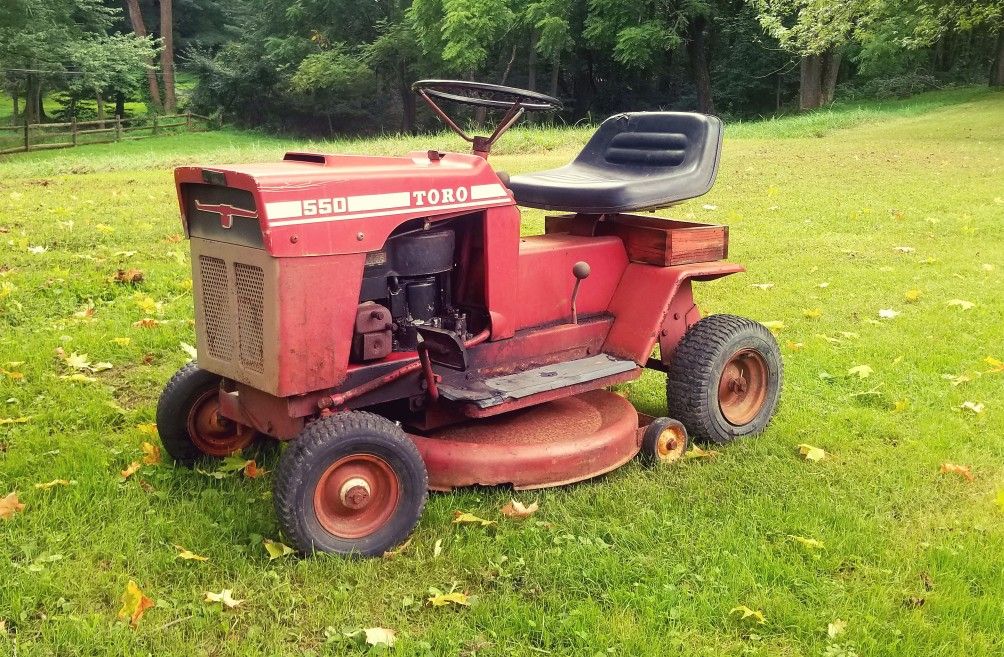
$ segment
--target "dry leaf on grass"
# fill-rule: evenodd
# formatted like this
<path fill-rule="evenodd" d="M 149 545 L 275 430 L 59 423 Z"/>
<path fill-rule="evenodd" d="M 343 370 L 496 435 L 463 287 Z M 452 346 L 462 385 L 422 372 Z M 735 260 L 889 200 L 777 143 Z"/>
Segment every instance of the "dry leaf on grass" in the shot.
<path fill-rule="evenodd" d="M 223 589 L 220 593 L 205 592 L 204 602 L 209 603 L 222 603 L 223 606 L 230 609 L 235 608 L 242 604 L 245 600 L 237 600 L 232 597 L 232 591 L 229 589 Z"/>
<path fill-rule="evenodd" d="M 820 549 L 825 549 L 824 543 L 816 539 L 795 535 L 789 534 L 786 536 L 799 543 L 804 547 L 811 550 Z"/>
<path fill-rule="evenodd" d="M 134 461 L 125 469 L 120 472 L 122 479 L 127 479 L 133 475 L 140 470 L 142 466 L 140 462 Z"/>
<path fill-rule="evenodd" d="M 709 459 L 713 458 L 719 454 L 719 452 L 715 450 L 705 450 L 696 445 L 691 445 L 690 449 L 685 453 L 684 457 L 687 459 Z"/>
<path fill-rule="evenodd" d="M 983 413 L 985 409 L 985 405 L 981 402 L 965 401 L 960 406 L 961 409 L 970 411 L 975 414 L 979 414 Z"/>
<path fill-rule="evenodd" d="M 134 580 L 129 580 L 126 588 L 121 598 L 122 606 L 118 613 L 118 617 L 123 620 L 128 620 L 132 627 L 136 627 L 146 610 L 154 606 L 154 601 L 144 595 L 137 585 Z"/>
<path fill-rule="evenodd" d="M 893 319 L 898 316 L 900 312 L 893 309 L 880 309 L 878 314 L 881 319 Z"/>
<path fill-rule="evenodd" d="M 289 555 L 295 554 L 295 550 L 292 548 L 278 541 L 273 541 L 269 539 L 264 539 L 263 542 L 264 547 L 269 556 L 269 561 L 271 561 Z"/>
<path fill-rule="evenodd" d="M 988 373 L 1004 373 L 1004 362 L 998 359 L 993 357 L 987 356 L 984 360 L 985 363 L 992 368 L 986 372 Z"/>
<path fill-rule="evenodd" d="M 496 524 L 495 521 L 487 520 L 470 513 L 461 511 L 455 511 L 454 514 L 453 524 L 478 524 L 483 527 L 490 526 Z"/>
<path fill-rule="evenodd" d="M 812 309 L 803 309 L 803 316 L 812 319 L 816 319 L 820 318 L 822 314 L 822 310 L 818 308 L 814 308 Z"/>
<path fill-rule="evenodd" d="M 848 622 L 838 619 L 828 624 L 827 629 L 827 634 L 830 639 L 832 639 L 845 631 Z"/>
<path fill-rule="evenodd" d="M 812 462 L 817 462 L 826 457 L 826 452 L 821 448 L 806 444 L 798 444 L 799 455 L 800 454 L 804 460 Z"/>
<path fill-rule="evenodd" d="M 129 268 L 131 269 L 118 269 L 111 281 L 115 283 L 135 285 L 143 281 L 144 279 L 144 274 L 141 270 Z"/>
<path fill-rule="evenodd" d="M 940 472 L 944 474 L 956 474 L 970 482 L 974 481 L 975 478 L 968 466 L 965 466 L 946 462 L 940 465 Z"/>
<path fill-rule="evenodd" d="M 16 491 L 7 494 L 4 498 L 0 498 L 0 518 L 7 520 L 11 519 L 14 514 L 24 511 L 25 505 L 19 501 L 18 496 Z"/>
<path fill-rule="evenodd" d="M 535 513 L 539 508 L 537 501 L 525 506 L 524 504 L 512 498 L 510 502 L 501 508 L 501 513 L 506 516 L 516 518 L 525 518 Z"/>
<path fill-rule="evenodd" d="M 754 610 L 745 605 L 739 605 L 729 610 L 729 615 L 737 614 L 741 614 L 740 620 L 752 619 L 759 624 L 765 624 L 766 620 L 761 610 Z"/>
<path fill-rule="evenodd" d="M 469 606 L 469 596 L 461 592 L 455 591 L 444 593 L 430 589 L 431 596 L 426 599 L 432 607 L 438 607 L 446 606 L 451 604 L 463 606 Z"/>
<path fill-rule="evenodd" d="M 958 299 L 953 299 L 949 301 L 948 300 L 947 305 L 950 306 L 958 307 L 963 310 L 969 310 L 976 306 L 975 304 L 966 300 Z"/>
<path fill-rule="evenodd" d="M 394 549 L 385 551 L 382 556 L 386 559 L 392 559 L 397 557 L 404 553 L 404 552 L 410 545 L 414 537 L 409 537 L 406 541 L 396 548 Z"/>
<path fill-rule="evenodd" d="M 779 332 L 785 328 L 784 322 L 777 320 L 770 320 L 762 323 L 764 327 L 768 329 L 773 332 Z"/>
<path fill-rule="evenodd" d="M 201 561 L 208 561 L 209 558 L 195 553 L 187 549 L 180 545 L 175 544 L 174 546 L 176 550 L 178 550 L 177 558 L 184 560 Z"/>
<path fill-rule="evenodd" d="M 150 465 L 156 465 L 161 463 L 161 452 L 160 447 L 149 442 L 144 441 L 141 446 L 143 453 L 143 464 Z"/>
<path fill-rule="evenodd" d="M 57 486 L 68 486 L 72 484 L 77 483 L 73 480 L 55 479 L 48 482 L 34 484 L 34 488 L 40 490 L 45 490 L 50 489 Z"/>
<path fill-rule="evenodd" d="M 396 641 L 396 635 L 395 631 L 387 628 L 374 627 L 362 629 L 365 634 L 365 640 L 367 644 L 375 646 L 380 645 L 385 645 L 389 647 L 393 647 Z"/>

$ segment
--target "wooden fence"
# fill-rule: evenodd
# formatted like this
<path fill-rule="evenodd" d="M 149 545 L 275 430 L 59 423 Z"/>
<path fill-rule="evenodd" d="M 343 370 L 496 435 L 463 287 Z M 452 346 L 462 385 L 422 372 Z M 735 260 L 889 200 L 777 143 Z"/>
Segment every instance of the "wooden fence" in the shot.
<path fill-rule="evenodd" d="M 170 115 L 154 115 L 124 119 L 119 117 L 102 120 L 84 121 L 73 121 L 66 123 L 25 124 L 10 126 L 0 126 L 0 155 L 12 153 L 47 149 L 68 148 L 86 144 L 115 142 L 183 131 L 198 131 L 211 129 L 216 124 L 212 118 L 192 113 Z"/>

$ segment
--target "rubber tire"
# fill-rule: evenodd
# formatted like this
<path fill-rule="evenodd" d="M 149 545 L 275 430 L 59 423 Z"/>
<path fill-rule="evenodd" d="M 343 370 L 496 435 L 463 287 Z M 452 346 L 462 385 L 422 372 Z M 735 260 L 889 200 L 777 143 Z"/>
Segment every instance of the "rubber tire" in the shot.
<path fill-rule="evenodd" d="M 311 422 L 284 452 L 274 476 L 273 498 L 280 527 L 301 554 L 310 555 L 316 551 L 349 556 L 379 556 L 404 541 L 416 526 L 428 497 L 428 477 L 424 461 L 414 444 L 396 424 L 380 416 L 366 412 L 355 411 L 337 414 Z M 366 453 L 380 457 L 389 465 L 397 477 L 401 491 L 397 507 L 384 525 L 369 535 L 354 539 L 341 538 L 330 533 L 319 522 L 314 511 L 313 494 L 320 477 L 333 462 L 354 453 Z"/>
<path fill-rule="evenodd" d="M 677 425 L 684 431 L 684 446 L 680 456 L 686 453 L 690 443 L 689 434 L 681 421 L 667 417 L 660 417 L 652 421 L 645 429 L 638 457 L 641 463 L 646 467 L 652 468 L 664 464 L 670 464 L 676 461 L 664 462 L 660 457 L 658 451 L 658 439 L 665 430 L 673 425 Z"/>
<path fill-rule="evenodd" d="M 190 467 L 196 464 L 199 460 L 219 458 L 204 454 L 193 442 L 188 432 L 187 421 L 192 402 L 207 390 L 219 385 L 221 377 L 198 367 L 196 363 L 190 362 L 181 368 L 170 380 L 162 392 L 158 402 L 156 417 L 156 424 L 161 441 L 167 453 L 178 463 Z"/>
<path fill-rule="evenodd" d="M 667 401 L 670 414 L 683 422 L 693 440 L 721 445 L 732 441 L 739 437 L 761 433 L 766 428 L 774 414 L 780 398 L 783 375 L 783 365 L 778 345 L 772 333 L 763 325 L 742 317 L 722 314 L 708 316 L 691 326 L 673 354 L 667 377 Z M 718 401 L 718 384 L 725 365 L 732 356 L 741 349 L 754 349 L 763 357 L 768 370 L 767 393 L 762 407 L 755 417 L 744 425 L 736 426 L 727 421 L 721 411 Z"/>

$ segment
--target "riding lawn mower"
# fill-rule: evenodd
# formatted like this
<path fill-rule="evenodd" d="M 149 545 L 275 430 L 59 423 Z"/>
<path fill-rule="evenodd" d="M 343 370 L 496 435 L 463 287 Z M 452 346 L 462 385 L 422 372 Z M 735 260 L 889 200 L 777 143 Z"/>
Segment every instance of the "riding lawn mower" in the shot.
<path fill-rule="evenodd" d="M 166 451 L 180 464 L 228 456 L 262 440 L 288 441 L 274 475 L 274 504 L 282 531 L 300 552 L 377 556 L 405 540 L 418 521 L 429 492 L 469 486 L 506 486 L 521 490 L 570 484 L 610 472 L 636 457 L 652 466 L 680 460 L 691 439 L 720 444 L 764 430 L 780 396 L 782 365 L 777 343 L 765 326 L 731 314 L 701 317 L 691 285 L 745 271 L 727 258 L 728 227 L 638 214 L 706 194 L 716 177 L 722 137 L 721 120 L 700 114 L 668 112 L 623 113 L 605 119 L 573 162 L 561 168 L 510 176 L 491 168 L 488 159 L 493 143 L 526 112 L 560 109 L 560 100 L 532 91 L 466 81 L 423 80 L 412 87 L 444 122 L 472 145 L 472 154 L 428 150 L 390 157 L 288 152 L 279 163 L 177 168 L 175 176 L 186 236 L 190 238 L 198 357 L 170 379 L 158 403 L 157 426 Z M 667 417 L 648 417 L 609 387 L 638 379 L 646 368 L 666 372 Z M 505 112 L 491 136 L 471 136 L 440 107 L 445 101 Z M 519 206 L 547 210 L 544 234 L 521 237 Z"/>

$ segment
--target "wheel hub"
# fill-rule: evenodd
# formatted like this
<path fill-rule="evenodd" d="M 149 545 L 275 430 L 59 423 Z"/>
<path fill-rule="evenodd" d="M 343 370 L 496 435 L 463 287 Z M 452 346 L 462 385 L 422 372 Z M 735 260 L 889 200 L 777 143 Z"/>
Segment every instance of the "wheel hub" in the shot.
<path fill-rule="evenodd" d="M 669 427 L 662 432 L 659 437 L 656 445 L 658 457 L 661 461 L 668 462 L 674 461 L 682 457 L 686 444 L 685 437 L 679 428 L 675 427 Z"/>
<path fill-rule="evenodd" d="M 313 498 L 315 516 L 323 528 L 335 536 L 346 539 L 360 538 L 375 532 L 389 520 L 397 506 L 401 493 L 399 480 L 392 468 L 383 458 L 370 454 L 353 454 L 337 460 L 322 473 L 315 487 Z"/>
<path fill-rule="evenodd" d="M 732 355 L 723 369 L 718 388 L 718 398 L 720 410 L 727 421 L 734 426 L 741 426 L 749 423 L 759 414 L 766 400 L 768 385 L 768 369 L 764 357 L 758 352 L 752 349 L 743 349 Z"/>
<path fill-rule="evenodd" d="M 210 456 L 223 457 L 228 456 L 246 447 L 254 437 L 253 431 L 222 416 L 219 411 L 218 389 L 212 388 L 200 394 L 192 404 L 187 419 L 188 433 L 193 443 L 201 452 Z"/>

